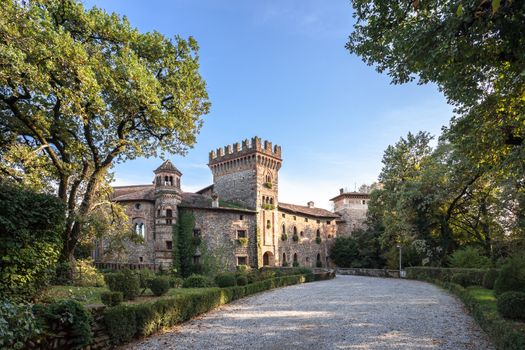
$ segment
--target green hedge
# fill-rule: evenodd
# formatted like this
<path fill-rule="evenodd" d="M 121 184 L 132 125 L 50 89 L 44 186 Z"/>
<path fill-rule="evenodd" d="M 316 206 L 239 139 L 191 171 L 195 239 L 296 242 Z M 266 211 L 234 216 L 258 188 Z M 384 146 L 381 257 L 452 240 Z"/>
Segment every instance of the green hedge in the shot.
<path fill-rule="evenodd" d="M 437 280 L 443 282 L 450 282 L 454 279 L 459 280 L 460 278 L 463 285 L 482 285 L 485 274 L 488 270 L 484 269 L 456 268 L 421 267 L 406 267 L 406 274 L 407 278 L 429 281 Z"/>
<path fill-rule="evenodd" d="M 273 288 L 286 286 L 305 282 L 306 278 L 302 275 L 290 275 L 265 280 L 242 286 L 237 286 L 225 288 L 205 288 L 186 294 L 177 295 L 139 304 L 121 305 L 107 309 L 104 317 L 107 331 L 114 345 L 123 344 L 134 338 L 148 336 L 164 328 L 170 327 L 236 299 Z"/>

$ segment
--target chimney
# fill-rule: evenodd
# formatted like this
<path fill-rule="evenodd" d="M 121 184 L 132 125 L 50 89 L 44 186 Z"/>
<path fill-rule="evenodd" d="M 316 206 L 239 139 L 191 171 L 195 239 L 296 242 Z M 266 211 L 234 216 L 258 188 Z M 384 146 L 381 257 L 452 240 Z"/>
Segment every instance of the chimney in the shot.
<path fill-rule="evenodd" d="M 307 205 L 309 208 L 313 208 L 314 206 L 314 202 L 313 201 L 309 201 L 307 204 Z"/>
<path fill-rule="evenodd" d="M 344 189 L 342 187 L 340 190 L 340 194 L 343 194 L 344 193 Z"/>
<path fill-rule="evenodd" d="M 212 196 L 212 208 L 219 208 L 219 196 L 215 193 L 213 193 Z"/>

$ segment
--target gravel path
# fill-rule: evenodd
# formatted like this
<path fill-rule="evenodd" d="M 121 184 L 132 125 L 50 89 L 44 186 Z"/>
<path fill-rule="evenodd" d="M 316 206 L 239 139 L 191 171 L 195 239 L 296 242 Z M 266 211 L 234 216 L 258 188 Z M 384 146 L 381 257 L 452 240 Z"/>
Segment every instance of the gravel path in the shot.
<path fill-rule="evenodd" d="M 448 349 L 452 350 L 469 349 L 494 349 L 483 332 L 466 312 L 459 300 L 431 284 L 416 281 L 352 276 L 339 276 L 334 280 L 298 285 L 274 290 L 236 301 L 172 329 L 168 332 L 130 345 L 130 349 L 294 349 Z"/>

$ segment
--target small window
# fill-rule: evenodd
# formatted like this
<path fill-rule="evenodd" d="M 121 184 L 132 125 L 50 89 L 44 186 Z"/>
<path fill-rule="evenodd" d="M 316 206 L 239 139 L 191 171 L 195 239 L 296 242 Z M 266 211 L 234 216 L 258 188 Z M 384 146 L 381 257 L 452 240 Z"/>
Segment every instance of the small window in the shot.
<path fill-rule="evenodd" d="M 271 229 L 271 221 L 269 220 L 267 220 L 267 224 L 266 225 L 267 229 Z"/>
<path fill-rule="evenodd" d="M 309 257 L 306 257 L 306 262 L 309 262 Z"/>
<path fill-rule="evenodd" d="M 238 230 L 237 233 L 237 238 L 246 238 L 246 230 Z"/>
<path fill-rule="evenodd" d="M 140 203 L 136 203 L 135 206 L 136 209 L 140 209 L 141 208 L 141 204 Z"/>
<path fill-rule="evenodd" d="M 316 224 L 320 224 L 320 220 L 315 221 L 318 223 Z"/>
<path fill-rule="evenodd" d="M 286 234 L 286 228 L 284 224 L 282 226 L 282 234 Z"/>
<path fill-rule="evenodd" d="M 286 216 L 287 215 L 283 213 L 282 216 L 282 218 L 285 218 Z"/>
<path fill-rule="evenodd" d="M 172 241 L 166 241 L 166 249 L 168 250 L 172 250 L 173 246 L 172 248 Z"/>
<path fill-rule="evenodd" d="M 302 230 L 300 233 L 301 238 L 302 237 L 304 237 L 304 233 Z"/>
<path fill-rule="evenodd" d="M 193 264 L 195 265 L 199 265 L 200 263 L 200 255 L 194 255 L 193 258 Z"/>
<path fill-rule="evenodd" d="M 143 258 L 141 255 L 139 258 L 139 262 L 142 263 L 143 262 Z"/>
<path fill-rule="evenodd" d="M 330 234 L 329 233 L 328 238 L 332 238 L 332 235 Z"/>
<path fill-rule="evenodd" d="M 245 256 L 238 256 L 237 259 L 237 265 L 242 266 L 247 265 L 247 257 Z"/>
<path fill-rule="evenodd" d="M 168 225 L 172 225 L 172 219 L 166 219 L 166 224 Z"/>
<path fill-rule="evenodd" d="M 244 215 L 239 215 L 239 220 L 242 220 L 240 221 L 244 220 Z"/>
<path fill-rule="evenodd" d="M 173 215 L 172 209 L 166 209 L 166 217 L 172 217 Z"/>
<path fill-rule="evenodd" d="M 308 222 L 308 218 L 305 218 L 305 222 Z"/>
<path fill-rule="evenodd" d="M 160 216 L 161 215 L 161 211 L 159 208 L 157 211 L 157 216 Z"/>
<path fill-rule="evenodd" d="M 193 237 L 196 238 L 201 238 L 201 230 L 199 229 L 194 229 L 193 232 Z"/>
<path fill-rule="evenodd" d="M 296 220 L 296 216 L 293 216 L 293 220 Z"/>
<path fill-rule="evenodd" d="M 316 237 L 319 238 L 321 237 L 320 230 L 318 229 L 316 233 Z"/>
<path fill-rule="evenodd" d="M 326 221 L 326 224 L 329 224 L 327 225 L 331 224 L 331 221 L 327 220 L 329 221 Z"/>
<path fill-rule="evenodd" d="M 366 203 L 366 201 L 364 200 L 362 200 L 362 204 L 365 205 Z"/>

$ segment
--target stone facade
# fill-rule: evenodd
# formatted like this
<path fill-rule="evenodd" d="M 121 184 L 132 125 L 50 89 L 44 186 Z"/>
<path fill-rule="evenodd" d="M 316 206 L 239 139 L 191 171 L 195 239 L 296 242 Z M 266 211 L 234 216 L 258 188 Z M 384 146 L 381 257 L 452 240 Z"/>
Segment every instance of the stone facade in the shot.
<path fill-rule="evenodd" d="M 349 236 L 354 230 L 366 228 L 365 227 L 366 216 L 368 211 L 369 193 L 350 192 L 346 192 L 342 189 L 340 189 L 340 194 L 330 200 L 334 202 L 334 212 L 340 215 L 341 220 L 338 226 L 339 227 L 338 232 L 340 236 Z"/>
<path fill-rule="evenodd" d="M 363 226 L 368 199 L 363 204 L 348 202 L 349 197 L 342 193 L 333 199 L 336 208 L 335 212 L 315 207 L 312 201 L 305 206 L 281 203 L 278 197 L 279 188 L 278 173 L 282 163 L 281 147 L 255 137 L 240 143 L 235 143 L 210 152 L 208 165 L 213 175 L 213 184 L 195 193 L 188 193 L 181 190 L 181 172 L 168 160 L 154 171 L 155 175 L 153 185 L 114 187 L 113 200 L 125 205 L 133 229 L 144 238 L 144 244 L 129 244 L 127 257 L 117 257 L 122 262 L 170 266 L 172 261 L 172 237 L 173 227 L 177 222 L 180 210 L 192 211 L 195 221 L 195 234 L 200 236 L 205 244 L 206 252 L 197 252 L 194 261 L 199 264 L 204 253 L 218 257 L 223 267 L 232 270 L 239 265 L 248 265 L 252 267 L 293 265 L 294 261 L 301 266 L 331 266 L 329 251 L 337 234 L 350 234 L 351 230 Z M 95 258 L 99 261 L 107 261 L 116 258 L 105 255 L 101 248 Z"/>

